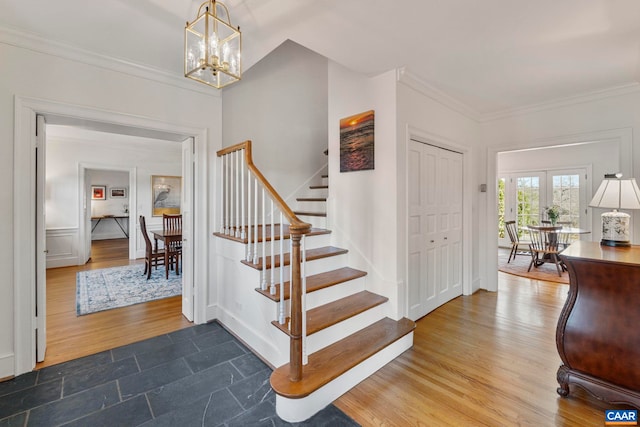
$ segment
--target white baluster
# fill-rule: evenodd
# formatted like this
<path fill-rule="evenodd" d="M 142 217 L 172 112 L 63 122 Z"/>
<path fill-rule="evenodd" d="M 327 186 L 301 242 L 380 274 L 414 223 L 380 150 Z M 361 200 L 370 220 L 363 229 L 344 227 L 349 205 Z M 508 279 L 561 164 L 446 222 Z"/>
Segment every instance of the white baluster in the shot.
<path fill-rule="evenodd" d="M 274 215 L 275 217 L 274 208 L 274 202 L 271 198 L 270 220 L 271 238 L 271 257 L 272 263 L 270 273 L 270 294 L 274 296 L 276 292 L 274 275 L 275 265 L 275 232 Z M 280 259 L 281 266 L 284 260 Z"/>
<path fill-rule="evenodd" d="M 304 234 L 301 239 L 301 285 L 302 289 L 301 300 L 302 329 L 302 361 L 303 365 L 308 364 L 307 343 L 306 325 L 307 321 L 306 300 L 306 237 Z"/>
<path fill-rule="evenodd" d="M 254 201 L 255 209 L 254 216 L 255 214 L 254 229 L 255 229 L 254 234 L 254 254 L 253 263 L 257 265 L 259 256 L 258 251 L 258 238 L 259 234 L 258 219 L 258 215 L 259 211 L 258 206 L 258 182 L 256 177 L 254 180 Z"/>
<path fill-rule="evenodd" d="M 266 228 L 266 211 L 265 202 L 266 196 L 264 186 L 262 192 L 262 276 L 261 289 L 266 291 L 267 287 L 267 283 L 266 260 L 266 249 L 267 243 Z"/>
<path fill-rule="evenodd" d="M 251 175 L 249 170 L 247 170 L 247 225 L 247 251 L 245 260 L 248 262 L 251 262 L 253 257 L 252 254 L 252 237 L 251 228 L 252 210 L 251 179 Z M 243 228 L 243 239 L 245 238 Z"/>
<path fill-rule="evenodd" d="M 231 155 L 231 168 L 230 166 L 231 174 L 231 186 L 230 191 L 231 195 L 230 210 L 231 208 L 230 223 L 230 236 L 235 237 L 236 231 L 235 227 L 236 223 L 236 216 L 237 214 L 235 210 L 237 194 L 236 187 L 237 176 L 236 161 L 237 153 L 235 150 Z"/>
<path fill-rule="evenodd" d="M 221 190 L 220 193 L 221 220 L 220 233 L 225 235 L 225 202 L 224 204 L 225 196 L 225 176 L 224 172 L 225 168 L 225 155 L 221 156 L 220 179 L 220 186 Z"/>
<path fill-rule="evenodd" d="M 225 205 L 226 209 L 225 232 L 226 236 L 230 234 L 230 196 L 231 198 L 230 191 L 230 174 L 229 169 L 231 157 L 231 154 L 226 156 L 226 166 L 225 170 L 226 180 L 226 197 Z"/>
<path fill-rule="evenodd" d="M 236 151 L 236 161 L 234 174 L 235 178 L 235 209 L 236 214 L 235 219 L 235 232 L 234 237 L 239 238 L 241 234 L 240 229 L 240 218 L 242 214 L 240 211 L 240 176 L 238 175 L 240 172 L 240 161 L 239 163 L 240 155 L 240 151 Z"/>
<path fill-rule="evenodd" d="M 240 152 L 241 177 L 241 186 L 240 184 L 241 192 L 241 215 L 240 213 L 241 229 L 240 238 L 244 240 L 246 236 L 245 229 L 245 169 L 244 154 L 245 150 L 243 148 Z"/>
<path fill-rule="evenodd" d="M 285 309 L 284 294 L 285 296 L 284 287 L 284 227 L 283 225 L 284 221 L 284 217 L 282 211 L 280 213 L 280 243 L 279 247 L 280 259 L 280 270 L 279 268 L 280 276 L 280 288 L 279 317 L 279 321 L 280 325 L 285 324 Z"/>

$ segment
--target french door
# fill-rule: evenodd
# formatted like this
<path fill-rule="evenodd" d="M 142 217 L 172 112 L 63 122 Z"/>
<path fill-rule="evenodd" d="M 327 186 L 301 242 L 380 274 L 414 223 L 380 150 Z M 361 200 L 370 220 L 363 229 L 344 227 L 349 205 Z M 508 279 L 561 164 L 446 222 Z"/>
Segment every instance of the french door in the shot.
<path fill-rule="evenodd" d="M 562 170 L 551 170 L 506 174 L 498 178 L 498 210 L 499 222 L 498 232 L 499 244 L 504 246 L 509 244 L 508 236 L 504 229 L 504 221 L 515 220 L 521 237 L 525 237 L 522 227 L 531 224 L 535 225 L 546 219 L 545 207 L 555 205 L 561 208 L 560 222 L 565 222 L 576 228 L 584 228 L 588 225 L 587 198 L 586 190 L 589 173 L 586 168 L 577 168 Z"/>

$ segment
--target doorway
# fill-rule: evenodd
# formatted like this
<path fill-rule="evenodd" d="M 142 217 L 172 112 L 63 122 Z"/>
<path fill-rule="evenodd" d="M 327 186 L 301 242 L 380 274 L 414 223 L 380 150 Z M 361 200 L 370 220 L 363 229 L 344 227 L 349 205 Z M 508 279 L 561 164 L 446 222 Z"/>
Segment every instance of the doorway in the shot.
<path fill-rule="evenodd" d="M 33 99 L 16 97 L 16 137 L 14 143 L 16 159 L 15 165 L 14 194 L 19 195 L 14 202 L 15 211 L 21 213 L 15 220 L 16 251 L 14 259 L 15 322 L 14 327 L 14 375 L 30 371 L 36 365 L 36 337 L 41 340 L 46 329 L 33 329 L 31 325 L 42 324 L 46 309 L 43 305 L 35 306 L 36 299 L 41 300 L 44 290 L 44 283 L 38 271 L 44 271 L 44 262 L 35 260 L 33 254 L 44 253 L 44 246 L 37 242 L 40 237 L 44 242 L 44 227 L 38 234 L 33 226 L 36 222 L 38 206 L 44 205 L 44 201 L 36 200 L 36 189 L 44 174 L 36 175 L 37 165 L 42 165 L 43 161 L 37 162 L 36 114 L 41 113 L 50 123 L 110 132 L 117 134 L 159 137 L 177 142 L 193 136 L 193 168 L 194 186 L 207 189 L 206 134 L 204 130 L 158 122 L 154 120 Z M 191 244 L 204 250 L 193 253 L 194 278 L 206 277 L 206 262 L 208 255 L 203 240 L 207 235 L 206 200 L 193 200 L 194 225 L 190 232 Z M 193 299 L 184 305 L 189 306 L 193 309 L 188 317 L 199 323 L 206 321 L 206 290 L 204 285 L 190 285 L 187 293 Z M 130 214 L 135 218 L 137 214 L 135 205 L 130 207 Z M 39 194 L 45 194 L 43 184 Z M 191 282 L 206 283 L 205 279 Z M 196 234 L 195 229 L 204 231 Z"/>

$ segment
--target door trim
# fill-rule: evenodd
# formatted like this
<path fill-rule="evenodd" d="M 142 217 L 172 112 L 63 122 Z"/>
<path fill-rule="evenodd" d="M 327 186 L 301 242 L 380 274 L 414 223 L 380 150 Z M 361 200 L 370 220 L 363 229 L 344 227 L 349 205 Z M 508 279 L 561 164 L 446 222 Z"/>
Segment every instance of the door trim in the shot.
<path fill-rule="evenodd" d="M 142 117 L 34 98 L 16 96 L 14 102 L 14 178 L 13 182 L 14 246 L 13 279 L 14 301 L 14 336 L 13 375 L 18 375 L 32 370 L 35 366 L 35 330 L 34 326 L 35 310 L 34 303 L 36 263 L 34 259 L 35 247 L 35 118 L 37 113 L 49 117 L 71 118 L 157 132 L 161 132 L 195 138 L 194 194 L 207 194 L 207 175 L 208 133 L 206 128 L 199 128 Z M 194 323 L 206 323 L 208 252 L 208 198 L 194 198 L 194 229 L 199 233 L 193 233 L 194 251 Z"/>

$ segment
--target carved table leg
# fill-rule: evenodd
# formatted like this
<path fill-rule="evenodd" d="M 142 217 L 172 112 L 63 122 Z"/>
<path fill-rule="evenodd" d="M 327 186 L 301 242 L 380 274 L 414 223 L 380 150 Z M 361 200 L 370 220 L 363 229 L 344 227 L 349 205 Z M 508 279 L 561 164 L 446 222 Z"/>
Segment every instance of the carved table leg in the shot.
<path fill-rule="evenodd" d="M 565 397 L 569 395 L 569 369 L 565 365 L 561 365 L 557 372 L 557 380 L 560 386 L 557 388 L 557 392 L 560 396 Z"/>

